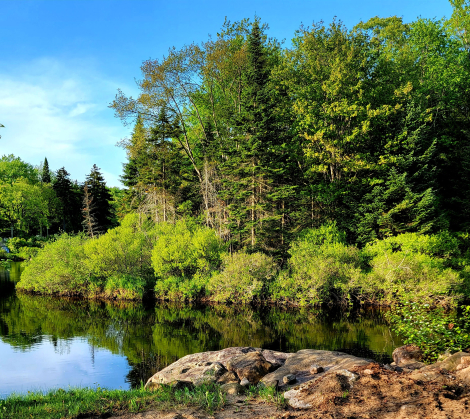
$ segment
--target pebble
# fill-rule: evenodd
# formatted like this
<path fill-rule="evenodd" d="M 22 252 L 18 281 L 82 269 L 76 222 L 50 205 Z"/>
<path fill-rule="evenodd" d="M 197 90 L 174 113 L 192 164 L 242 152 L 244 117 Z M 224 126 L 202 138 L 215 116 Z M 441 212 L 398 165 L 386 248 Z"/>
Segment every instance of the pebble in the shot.
<path fill-rule="evenodd" d="M 293 374 L 289 374 L 283 377 L 283 383 L 288 384 L 294 383 L 296 380 L 296 376 Z"/>
<path fill-rule="evenodd" d="M 312 364 L 310 367 L 310 373 L 313 374 L 317 374 L 323 372 L 324 372 L 324 368 L 321 366 L 317 364 Z"/>

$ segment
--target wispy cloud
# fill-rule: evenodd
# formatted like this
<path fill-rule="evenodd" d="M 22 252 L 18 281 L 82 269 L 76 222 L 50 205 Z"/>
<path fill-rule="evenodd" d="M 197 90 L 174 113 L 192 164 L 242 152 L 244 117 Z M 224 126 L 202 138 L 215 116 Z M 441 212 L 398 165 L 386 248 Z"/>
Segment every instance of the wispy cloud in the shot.
<path fill-rule="evenodd" d="M 114 97 L 118 84 L 111 81 L 94 69 L 92 64 L 68 62 L 62 62 L 56 59 L 44 58 L 4 72 L 0 71 L 0 121 L 3 125 L 0 142 L 0 154 L 14 154 L 33 164 L 39 164 L 47 155 L 51 168 L 57 169 L 63 166 L 72 174 L 72 178 L 82 181 L 95 162 L 106 173 L 108 185 L 117 186 L 125 156 L 123 151 L 114 146 L 118 140 L 128 134 L 129 129 L 122 127 L 120 122 L 113 117 L 113 112 L 106 107 Z"/>

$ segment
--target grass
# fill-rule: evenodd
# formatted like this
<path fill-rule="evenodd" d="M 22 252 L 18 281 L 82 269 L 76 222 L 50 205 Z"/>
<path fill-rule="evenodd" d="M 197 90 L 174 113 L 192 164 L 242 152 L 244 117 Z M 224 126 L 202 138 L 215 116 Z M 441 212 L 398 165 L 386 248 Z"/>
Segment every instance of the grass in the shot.
<path fill-rule="evenodd" d="M 36 419 L 65 419 L 96 415 L 109 415 L 121 412 L 129 412 L 134 413 L 150 409 L 167 410 L 191 406 L 202 408 L 211 414 L 225 405 L 225 398 L 217 384 L 207 384 L 188 389 L 175 389 L 170 386 L 163 386 L 155 391 L 150 391 L 143 388 L 128 390 L 111 390 L 98 388 L 71 388 L 67 390 L 57 389 L 43 393 L 39 392 L 30 392 L 24 395 L 11 395 L 5 399 L 0 399 L 0 419 L 19 419 L 23 418 Z"/>
<path fill-rule="evenodd" d="M 279 392 L 273 387 L 268 387 L 262 384 L 259 384 L 255 386 L 249 386 L 246 391 L 246 401 L 257 398 L 273 404 L 279 409 L 283 409 L 288 405 L 284 397 L 283 393 Z"/>

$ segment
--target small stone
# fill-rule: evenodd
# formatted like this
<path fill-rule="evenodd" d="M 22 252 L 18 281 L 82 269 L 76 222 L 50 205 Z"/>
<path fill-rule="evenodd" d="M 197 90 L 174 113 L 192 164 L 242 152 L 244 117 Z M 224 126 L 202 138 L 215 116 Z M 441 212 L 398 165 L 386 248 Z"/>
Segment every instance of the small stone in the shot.
<path fill-rule="evenodd" d="M 293 374 L 289 374 L 283 377 L 283 383 L 287 384 L 291 384 L 295 382 L 296 380 L 296 376 Z"/>
<path fill-rule="evenodd" d="M 237 395 L 243 393 L 244 389 L 240 384 L 236 383 L 227 383 L 220 386 L 220 389 L 223 393 L 231 395 Z"/>
<path fill-rule="evenodd" d="M 310 367 L 310 373 L 313 374 L 317 374 L 323 372 L 324 372 L 324 368 L 321 366 L 317 364 L 312 364 Z"/>
<path fill-rule="evenodd" d="M 246 377 L 244 378 L 240 381 L 240 385 L 243 386 L 249 386 L 250 384 L 250 382 Z"/>
<path fill-rule="evenodd" d="M 470 366 L 470 356 L 462 356 L 461 359 L 460 364 L 464 366 L 464 368 L 468 366 Z"/>
<path fill-rule="evenodd" d="M 364 371 L 363 369 L 363 374 L 368 375 L 373 375 L 374 371 L 373 373 L 373 370 L 369 369 L 365 369 Z"/>

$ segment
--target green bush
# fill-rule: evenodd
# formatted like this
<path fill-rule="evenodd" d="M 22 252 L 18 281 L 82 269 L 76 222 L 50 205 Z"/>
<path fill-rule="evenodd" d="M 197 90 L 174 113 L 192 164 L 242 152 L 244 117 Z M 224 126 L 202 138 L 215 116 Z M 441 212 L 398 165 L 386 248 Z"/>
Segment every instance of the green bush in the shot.
<path fill-rule="evenodd" d="M 375 300 L 379 299 L 390 302 L 397 300 L 410 299 L 420 299 L 426 297 L 442 298 L 458 296 L 462 282 L 459 273 L 449 268 L 445 268 L 442 260 L 422 253 L 406 253 L 401 251 L 375 256 L 370 263 L 372 269 L 362 283 L 363 292 Z"/>
<path fill-rule="evenodd" d="M 459 248 L 459 239 L 447 231 L 433 235 L 428 235 L 416 233 L 406 233 L 402 234 L 382 240 L 377 240 L 367 245 L 364 249 L 364 254 L 370 258 L 396 252 L 402 252 L 405 254 L 424 254 L 441 261 L 443 266 L 451 266 L 452 262 L 460 257 L 461 252 Z"/>
<path fill-rule="evenodd" d="M 131 300 L 142 299 L 144 295 L 149 289 L 149 281 L 146 279 L 141 277 L 123 274 L 115 274 L 105 279 L 107 280 L 104 289 L 104 293 L 106 297 L 116 299 Z"/>
<path fill-rule="evenodd" d="M 387 315 L 394 331 L 403 337 L 405 344 L 413 344 L 418 346 L 423 350 L 424 356 L 427 361 L 435 361 L 438 355 L 447 351 L 451 353 L 467 349 L 470 345 L 470 306 L 466 306 L 462 307 L 458 310 L 453 310 L 449 311 L 442 307 L 433 307 L 428 303 L 422 301 L 418 302 L 405 301 L 403 304 L 395 304 Z"/>
<path fill-rule="evenodd" d="M 154 281 L 153 270 L 151 264 L 151 253 L 154 240 L 153 224 L 146 221 L 141 223 L 138 214 L 130 214 L 125 217 L 120 226 L 110 230 L 105 234 L 94 239 L 88 240 L 83 247 L 86 256 L 85 263 L 94 277 L 93 282 L 93 292 L 100 292 L 105 288 L 107 296 L 124 296 L 130 293 L 133 282 L 137 288 L 135 290 L 137 296 L 142 294 L 142 286 L 146 289 L 153 289 Z M 120 291 L 116 287 L 121 283 L 126 286 Z"/>
<path fill-rule="evenodd" d="M 87 240 L 84 235 L 69 236 L 65 233 L 58 237 L 56 241 L 48 243 L 38 253 L 26 266 L 17 285 L 17 289 L 48 294 L 73 295 L 87 295 L 89 291 L 90 272 L 85 262 L 84 244 Z"/>
<path fill-rule="evenodd" d="M 345 244 L 345 236 L 337 228 L 335 224 L 329 224 L 316 229 L 309 229 L 297 240 L 293 242 L 289 252 L 291 256 L 288 262 L 286 270 L 282 271 L 272 289 L 275 298 L 290 301 L 302 305 L 317 304 L 332 301 L 346 301 L 351 291 L 355 289 L 360 284 L 362 276 L 361 268 L 363 261 L 360 251 L 356 248 Z"/>
<path fill-rule="evenodd" d="M 152 265 L 154 269 L 156 278 L 155 292 L 158 298 L 193 298 L 198 294 L 203 293 L 208 280 L 212 272 L 220 267 L 222 254 L 226 252 L 226 246 L 213 229 L 200 226 L 188 220 L 180 220 L 176 224 L 164 223 L 156 225 L 156 242 L 152 252 Z"/>
<path fill-rule="evenodd" d="M 269 283 L 273 280 L 277 272 L 277 267 L 272 257 L 260 253 L 248 254 L 244 252 L 240 252 L 230 255 L 224 255 L 222 264 L 223 268 L 221 272 L 212 276 L 208 287 L 211 297 L 214 301 L 235 302 L 249 303 L 257 299 L 261 299 L 266 296 Z"/>

